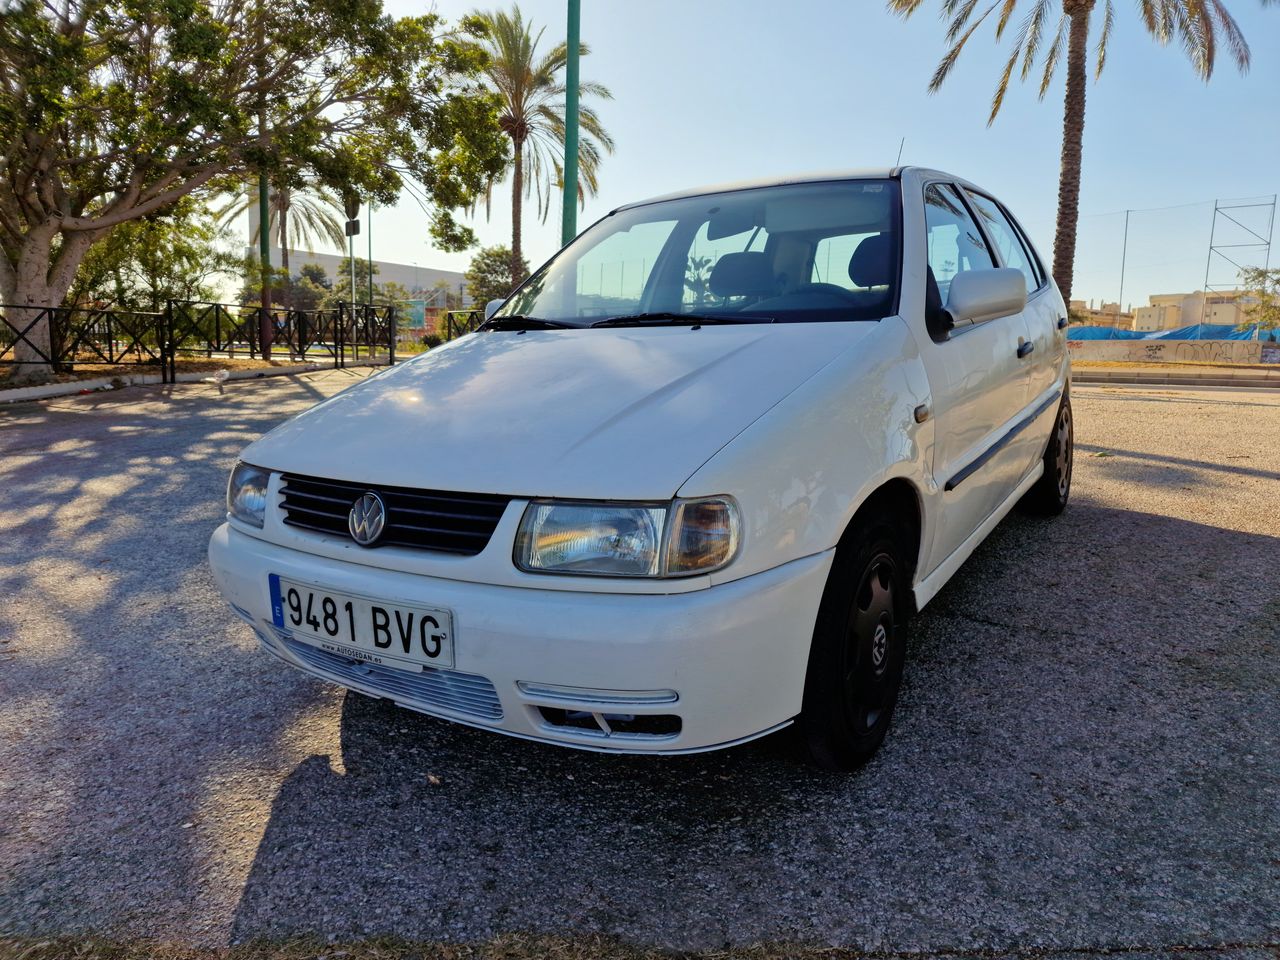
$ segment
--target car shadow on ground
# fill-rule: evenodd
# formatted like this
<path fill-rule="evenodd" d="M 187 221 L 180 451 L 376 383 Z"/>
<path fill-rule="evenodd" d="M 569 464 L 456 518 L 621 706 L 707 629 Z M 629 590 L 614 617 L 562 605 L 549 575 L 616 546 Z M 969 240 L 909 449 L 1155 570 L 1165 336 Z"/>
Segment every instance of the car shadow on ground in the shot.
<path fill-rule="evenodd" d="M 340 754 L 307 758 L 281 784 L 231 927 L 233 940 L 320 930 L 338 938 L 385 933 L 428 939 L 471 939 L 511 930 L 557 933 L 595 931 L 683 948 L 777 939 L 852 944 L 866 949 L 979 948 L 1019 943 L 1077 947 L 1213 942 L 1270 942 L 1276 938 L 1280 823 L 1275 738 L 1280 682 L 1280 605 L 1256 589 L 1256 577 L 1280 552 L 1280 539 L 1083 502 L 1053 522 L 1014 516 L 1003 523 L 917 621 L 902 700 L 888 745 L 867 768 L 851 776 L 815 772 L 800 763 L 789 731 L 724 752 L 671 758 L 621 757 L 563 750 L 440 721 L 349 693 L 342 704 Z"/>

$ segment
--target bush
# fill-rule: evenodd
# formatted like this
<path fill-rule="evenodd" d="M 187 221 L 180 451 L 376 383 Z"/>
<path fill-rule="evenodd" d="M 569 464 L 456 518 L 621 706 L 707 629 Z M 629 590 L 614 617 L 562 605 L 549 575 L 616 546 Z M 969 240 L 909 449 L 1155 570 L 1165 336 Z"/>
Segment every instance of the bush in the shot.
<path fill-rule="evenodd" d="M 423 335 L 422 341 L 423 345 L 429 349 L 437 347 L 443 344 L 444 341 L 442 337 L 434 333 Z"/>

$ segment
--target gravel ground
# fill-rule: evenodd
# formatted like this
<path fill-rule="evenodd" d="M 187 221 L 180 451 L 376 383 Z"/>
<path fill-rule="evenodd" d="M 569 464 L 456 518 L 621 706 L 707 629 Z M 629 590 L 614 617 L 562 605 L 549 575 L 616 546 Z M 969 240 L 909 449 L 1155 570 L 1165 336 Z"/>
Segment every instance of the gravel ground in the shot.
<path fill-rule="evenodd" d="M 902 704 L 887 749 L 858 776 L 821 775 L 793 762 L 786 733 L 729 752 L 679 759 L 607 757 L 533 745 L 399 711 L 310 679 L 269 659 L 217 596 L 203 553 L 220 513 L 224 478 L 238 450 L 275 422 L 350 383 L 357 373 L 327 372 L 261 382 L 134 389 L 0 410 L 0 934 L 92 933 L 209 945 L 309 932 L 345 939 L 388 932 L 432 941 L 482 938 L 506 931 L 563 934 L 596 930 L 641 943 L 693 949 L 776 939 L 894 951 L 1129 950 L 1163 956 L 1175 945 L 1230 945 L 1232 957 L 1274 956 L 1280 942 L 1280 607 L 1274 585 L 1280 552 L 1280 394 L 1076 388 L 1077 463 L 1073 504 L 1060 520 L 1007 519 L 918 621 Z"/>

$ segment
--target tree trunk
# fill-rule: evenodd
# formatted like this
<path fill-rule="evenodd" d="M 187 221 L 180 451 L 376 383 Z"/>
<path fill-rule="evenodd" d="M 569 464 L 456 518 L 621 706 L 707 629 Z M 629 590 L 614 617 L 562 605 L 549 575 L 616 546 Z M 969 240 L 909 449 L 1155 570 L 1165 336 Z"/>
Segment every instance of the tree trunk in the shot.
<path fill-rule="evenodd" d="M 1058 209 L 1053 258 L 1053 275 L 1063 297 L 1069 304 L 1072 294 L 1074 260 L 1077 234 L 1082 163 L 1082 145 L 1085 119 L 1089 22 L 1093 7 L 1093 0 L 1064 6 L 1070 18 L 1067 61 L 1067 75 L 1064 110 Z"/>
<path fill-rule="evenodd" d="M 59 234 L 56 223 L 48 222 L 30 227 L 19 250 L 16 263 L 6 260 L 0 267 L 0 299 L 5 306 L 2 312 L 8 326 L 0 325 L 7 339 L 13 336 L 12 359 L 16 361 L 16 376 L 38 379 L 53 373 L 59 338 L 51 327 L 51 314 L 42 311 L 61 306 L 85 253 L 97 236 L 97 232 L 82 232 L 64 236 L 55 260 L 53 253 L 53 240 Z M 25 330 L 20 340 L 16 337 Z"/>
<path fill-rule="evenodd" d="M 512 219 L 512 237 L 510 270 L 512 290 L 523 281 L 522 258 L 522 208 L 524 189 L 524 172 L 522 143 L 513 140 L 514 153 L 513 168 Z"/>

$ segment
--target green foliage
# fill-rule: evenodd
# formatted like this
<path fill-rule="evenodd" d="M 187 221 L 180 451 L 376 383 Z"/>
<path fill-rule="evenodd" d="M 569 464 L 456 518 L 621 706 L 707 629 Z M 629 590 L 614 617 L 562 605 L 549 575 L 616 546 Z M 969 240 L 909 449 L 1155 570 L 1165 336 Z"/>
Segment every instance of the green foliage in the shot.
<path fill-rule="evenodd" d="M 511 249 L 505 246 L 495 246 L 481 249 L 473 258 L 465 274 L 467 289 L 474 303 L 481 306 L 494 299 L 505 299 L 512 291 L 513 264 Z M 522 257 L 515 269 L 521 279 L 529 275 L 529 265 Z"/>
<path fill-rule="evenodd" d="M 1038 95 L 1043 100 L 1066 53 L 1070 21 L 1075 17 L 1091 20 L 1096 12 L 1102 23 L 1094 54 L 1094 76 L 1101 75 L 1107 59 L 1116 16 L 1114 0 L 1010 0 L 989 4 L 941 0 L 940 12 L 947 25 L 946 42 L 950 45 L 935 69 L 929 85 L 931 92 L 939 89 L 955 65 L 966 44 L 985 22 L 991 22 L 997 42 L 1012 33 L 1009 55 L 1004 64 L 992 100 L 988 123 L 995 122 L 1015 73 L 1023 83 L 1039 70 Z M 1204 3 L 1193 0 L 1137 0 L 1139 18 L 1151 37 L 1163 46 L 1175 39 L 1186 53 L 1197 75 L 1207 81 L 1212 74 L 1219 46 L 1225 46 L 1241 73 L 1249 68 L 1250 50 L 1237 24 L 1221 2 Z M 924 5 L 924 0 L 888 0 L 889 9 L 906 18 Z M 1009 30 L 1017 13 L 1025 7 L 1025 15 L 1014 30 Z M 1276 0 L 1262 0 L 1264 6 L 1274 4 Z"/>
<path fill-rule="evenodd" d="M 216 226 L 207 205 L 197 198 L 185 197 L 163 212 L 120 225 L 100 242 L 91 247 L 80 264 L 65 302 L 70 305 L 111 305 L 133 311 L 160 311 L 167 300 L 212 300 L 218 297 L 217 277 L 238 274 L 243 262 L 234 250 L 234 240 Z"/>
<path fill-rule="evenodd" d="M 431 215 L 432 232 L 446 249 L 460 249 L 473 239 L 453 218 L 453 211 L 467 207 L 506 164 L 506 143 L 497 122 L 498 100 L 478 82 L 487 60 L 475 44 L 480 28 L 472 18 L 450 29 L 436 13 L 395 19 L 384 12 L 380 0 L 308 0 L 304 3 L 217 3 L 212 0 L 87 0 L 57 5 L 39 0 L 5 0 L 0 32 L 0 299 L 34 303 L 61 301 L 87 251 L 121 225 L 166 212 L 187 195 L 266 173 L 272 182 L 292 189 L 305 179 L 391 205 L 408 179 Z"/>
<path fill-rule="evenodd" d="M 1267 269 L 1252 267 L 1241 270 L 1242 280 L 1249 297 L 1256 301 L 1247 307 L 1244 314 L 1243 326 L 1257 325 L 1264 329 L 1280 329 L 1280 269 Z"/>
<path fill-rule="evenodd" d="M 369 289 L 370 265 L 374 275 L 373 302 L 381 304 L 398 302 L 410 299 L 409 291 L 395 281 L 378 282 L 377 278 L 380 272 L 378 265 L 358 256 L 355 260 L 355 272 L 356 276 L 355 297 L 351 297 L 351 258 L 344 258 L 331 285 L 320 302 L 323 309 L 333 308 L 340 302 L 365 303 L 369 301 Z"/>
<path fill-rule="evenodd" d="M 476 12 L 486 31 L 476 47 L 488 57 L 485 73 L 493 90 L 502 98 L 500 121 L 504 133 L 511 139 L 514 151 L 522 155 L 529 175 L 523 189 L 536 197 L 539 215 L 544 221 L 554 199 L 553 188 L 563 186 L 562 162 L 565 127 L 565 84 L 563 78 L 568 52 L 566 43 L 559 43 L 542 56 L 537 51 L 543 32 L 525 19 L 518 5 L 513 4 L 510 12 L 500 10 Z M 580 101 L 579 182 L 576 186 L 580 203 L 598 191 L 598 168 L 604 153 L 613 153 L 614 143 L 591 104 Z M 580 96 L 610 100 L 613 94 L 603 84 L 580 81 Z M 579 55 L 586 56 L 590 49 L 582 43 Z"/>
<path fill-rule="evenodd" d="M 332 283 L 322 265 L 314 263 L 307 263 L 300 268 L 299 275 L 300 279 L 307 281 L 326 291 L 332 289 Z"/>
<path fill-rule="evenodd" d="M 429 350 L 444 344 L 444 339 L 439 335 L 434 333 L 430 333 L 422 336 L 422 342 Z"/>

